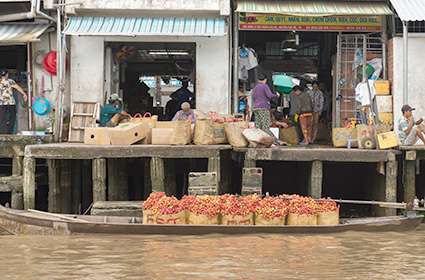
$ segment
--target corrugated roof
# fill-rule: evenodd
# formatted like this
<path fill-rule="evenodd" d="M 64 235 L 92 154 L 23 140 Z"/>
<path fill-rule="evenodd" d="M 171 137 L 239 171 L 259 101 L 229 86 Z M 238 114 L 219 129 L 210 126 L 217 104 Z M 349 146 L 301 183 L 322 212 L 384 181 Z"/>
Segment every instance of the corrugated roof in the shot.
<path fill-rule="evenodd" d="M 8 23 L 2 23 L 0 26 L 0 43 L 25 43 L 27 42 L 38 41 L 38 38 L 49 28 L 50 24 L 44 24 L 22 23 L 14 23 L 16 24 Z"/>
<path fill-rule="evenodd" d="M 402 21 L 424 21 L 425 19 L 425 1 L 423 0 L 390 0 L 390 1 L 399 17 Z"/>
<path fill-rule="evenodd" d="M 84 17 L 77 16 L 70 17 L 68 23 L 63 32 L 70 35 L 75 35 L 126 36 L 153 35 L 186 36 L 222 36 L 226 34 L 226 24 L 224 19 L 218 18 L 194 18 L 164 17 L 104 17 L 86 16 Z"/>
<path fill-rule="evenodd" d="M 392 11 L 385 2 L 346 2 L 324 1 L 316 0 L 318 1 L 288 1 L 268 0 L 264 1 L 256 0 L 238 0 L 237 8 L 237 12 L 256 13 L 264 13 L 292 15 L 317 16 L 349 15 L 391 15 Z"/>

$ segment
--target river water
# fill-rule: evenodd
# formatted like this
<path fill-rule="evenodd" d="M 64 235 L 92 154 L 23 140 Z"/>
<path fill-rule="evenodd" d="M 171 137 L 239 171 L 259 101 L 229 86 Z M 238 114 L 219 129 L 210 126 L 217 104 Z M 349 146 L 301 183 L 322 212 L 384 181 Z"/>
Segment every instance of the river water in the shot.
<path fill-rule="evenodd" d="M 137 279 L 276 279 L 374 279 L 423 279 L 425 272 L 425 226 L 421 226 L 417 231 L 405 233 L 361 233 L 351 232 L 328 235 L 278 235 L 226 236 L 220 235 L 198 236 L 45 236 L 0 236 L 0 280 L 18 279 L 65 280 L 80 279 L 88 280 Z"/>

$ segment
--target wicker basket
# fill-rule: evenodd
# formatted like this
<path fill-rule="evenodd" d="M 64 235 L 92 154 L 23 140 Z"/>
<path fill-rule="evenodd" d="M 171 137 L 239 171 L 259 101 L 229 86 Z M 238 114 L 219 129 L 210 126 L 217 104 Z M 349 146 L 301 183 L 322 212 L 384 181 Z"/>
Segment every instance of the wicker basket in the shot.
<path fill-rule="evenodd" d="M 300 214 L 289 213 L 287 223 L 288 225 L 307 226 L 313 225 L 317 225 L 317 215 L 309 215 L 305 214 L 299 215 Z"/>
<path fill-rule="evenodd" d="M 255 225 L 285 225 L 286 216 L 271 218 L 272 219 L 268 219 L 260 215 L 256 215 L 255 218 Z"/>

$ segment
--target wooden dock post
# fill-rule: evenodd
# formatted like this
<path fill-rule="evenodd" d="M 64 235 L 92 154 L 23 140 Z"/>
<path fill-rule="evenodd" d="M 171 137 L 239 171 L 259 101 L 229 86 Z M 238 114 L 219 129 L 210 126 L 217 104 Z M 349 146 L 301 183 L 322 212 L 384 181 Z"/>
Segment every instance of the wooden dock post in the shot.
<path fill-rule="evenodd" d="M 311 162 L 311 167 L 309 176 L 308 187 L 308 195 L 314 198 L 318 199 L 322 197 L 322 191 L 323 171 L 323 166 L 322 161 L 321 161 L 316 160 Z"/>
<path fill-rule="evenodd" d="M 143 200 L 147 198 L 150 194 L 152 191 L 151 169 L 151 159 L 149 158 L 144 158 L 143 160 L 144 176 L 143 180 L 144 186 Z"/>
<path fill-rule="evenodd" d="M 93 202 L 102 201 L 106 201 L 107 197 L 106 196 L 106 159 L 102 158 L 96 158 L 98 159 L 93 159 L 92 163 L 93 191 Z"/>
<path fill-rule="evenodd" d="M 116 158 L 116 159 L 107 159 L 108 177 L 108 201 L 124 201 L 128 200 L 128 182 L 127 163 L 126 159 L 121 159 Z"/>
<path fill-rule="evenodd" d="M 23 198 L 23 193 L 21 192 L 16 191 L 12 191 L 11 194 L 11 208 L 16 209 L 24 209 Z"/>
<path fill-rule="evenodd" d="M 35 207 L 35 192 L 36 186 L 35 177 L 36 165 L 36 161 L 34 158 L 30 157 L 24 157 L 23 164 L 23 187 L 24 205 L 24 209 L 34 209 Z"/>
<path fill-rule="evenodd" d="M 23 172 L 23 158 L 24 157 L 15 155 L 12 160 L 12 175 L 21 176 L 22 176 Z"/>
<path fill-rule="evenodd" d="M 60 213 L 70 214 L 72 211 L 72 180 L 71 165 L 72 161 L 70 160 L 61 160 L 60 163 L 60 198 Z"/>
<path fill-rule="evenodd" d="M 60 196 L 61 189 L 60 187 L 61 183 L 60 176 L 60 164 L 59 160 L 47 160 L 48 170 L 48 183 L 49 187 L 48 194 L 48 211 L 54 213 L 59 213 L 61 212 L 61 208 L 60 203 L 61 205 Z"/>
<path fill-rule="evenodd" d="M 90 205 L 93 199 L 93 193 L 92 188 L 93 182 L 92 177 L 93 179 L 92 173 L 93 169 L 92 167 L 93 165 L 92 160 L 82 160 L 82 167 L 81 171 L 82 175 L 81 180 L 82 180 L 81 185 L 81 206 L 82 204 L 81 210 L 83 214 L 85 212 Z"/>
<path fill-rule="evenodd" d="M 72 213 L 76 214 L 80 214 L 82 209 L 81 205 L 82 185 L 82 160 L 72 160 L 71 165 L 71 174 L 72 198 L 71 207 Z"/>
<path fill-rule="evenodd" d="M 225 151 L 221 151 L 220 155 L 216 157 L 208 157 L 208 172 L 213 172 L 217 173 L 218 186 L 219 190 L 219 194 L 230 193 L 231 175 L 231 163 L 232 161 L 230 152 Z"/>
<path fill-rule="evenodd" d="M 166 159 L 155 157 L 153 157 L 150 164 L 151 168 L 150 176 L 151 175 L 152 192 L 165 192 L 169 195 L 175 195 L 177 187 L 176 182 L 175 162 L 174 159 Z"/>
<path fill-rule="evenodd" d="M 385 201 L 388 202 L 396 202 L 397 200 L 397 174 L 398 164 L 396 160 L 395 159 L 393 160 L 389 160 L 386 164 L 385 185 Z M 397 209 L 385 208 L 385 216 L 395 216 L 397 213 Z"/>
<path fill-rule="evenodd" d="M 416 171 L 415 173 L 416 167 L 416 151 L 406 151 L 405 155 L 405 159 L 403 162 L 403 176 L 404 198 L 404 202 L 408 203 L 413 201 L 416 196 Z"/>

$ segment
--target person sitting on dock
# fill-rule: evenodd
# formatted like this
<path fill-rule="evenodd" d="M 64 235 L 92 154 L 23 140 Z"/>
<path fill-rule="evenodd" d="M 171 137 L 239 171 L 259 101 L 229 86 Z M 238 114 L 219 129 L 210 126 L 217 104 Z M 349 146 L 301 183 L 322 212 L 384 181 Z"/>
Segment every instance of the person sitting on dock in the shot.
<path fill-rule="evenodd" d="M 114 127 L 120 124 L 120 123 L 128 121 L 131 117 L 127 112 L 123 111 L 122 106 L 122 99 L 117 95 L 119 94 L 111 94 L 109 101 L 109 103 L 105 105 L 101 108 L 100 117 L 100 126 L 105 127 Z"/>
<path fill-rule="evenodd" d="M 398 128 L 398 133 L 399 139 L 402 145 L 406 145 L 408 146 L 416 144 L 419 139 L 422 141 L 422 144 L 425 144 L 425 139 L 424 135 L 425 131 L 425 126 L 423 123 L 424 120 L 421 118 L 417 121 L 415 121 L 412 113 L 415 109 L 408 105 L 403 105 L 401 110 L 403 115 L 399 120 L 397 130 Z"/>
<path fill-rule="evenodd" d="M 191 108 L 190 104 L 188 102 L 184 102 L 181 106 L 181 110 L 176 113 L 172 120 L 172 121 L 185 120 L 190 120 L 192 124 L 195 123 L 196 120 L 194 112 Z"/>

